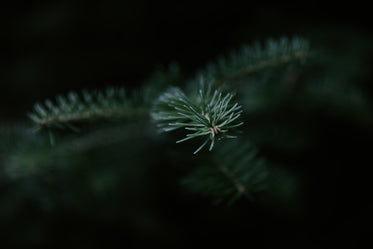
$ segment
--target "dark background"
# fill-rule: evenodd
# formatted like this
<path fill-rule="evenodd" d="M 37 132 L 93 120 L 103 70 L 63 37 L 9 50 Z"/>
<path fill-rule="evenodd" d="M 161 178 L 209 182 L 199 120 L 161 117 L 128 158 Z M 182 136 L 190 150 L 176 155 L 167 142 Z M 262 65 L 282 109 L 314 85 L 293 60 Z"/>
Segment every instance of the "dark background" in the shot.
<path fill-rule="evenodd" d="M 322 45 L 330 49 L 350 51 L 356 49 L 356 44 L 370 42 L 372 38 L 369 21 L 369 10 L 366 6 L 336 3 L 329 5 L 314 2 L 293 4 L 274 4 L 269 1 L 262 1 L 239 4 L 232 1 L 196 2 L 123 1 L 119 2 L 107 1 L 85 3 L 81 1 L 39 2 L 8 0 L 0 3 L 0 121 L 5 123 L 24 121 L 34 102 L 72 90 L 101 88 L 107 85 L 122 85 L 132 88 L 139 86 L 156 69 L 177 61 L 184 74 L 189 75 L 209 61 L 243 44 L 272 37 L 277 38 L 283 35 L 299 35 L 311 39 L 311 44 Z M 353 248 L 360 242 L 364 234 L 363 226 L 367 211 L 363 200 L 367 197 L 362 189 L 367 186 L 364 177 L 350 169 L 351 165 L 363 163 L 368 157 L 371 141 L 367 141 L 355 151 L 342 151 L 332 145 L 345 141 L 360 143 L 365 134 L 341 139 L 344 127 L 338 129 L 330 128 L 333 132 L 327 134 L 327 146 L 320 148 L 318 160 L 324 160 L 323 165 L 328 164 L 329 158 L 336 158 L 351 153 L 338 161 L 342 169 L 339 173 L 342 179 L 351 173 L 353 177 L 361 177 L 361 181 L 356 179 L 334 185 L 337 178 L 330 178 L 335 172 L 336 162 L 330 159 L 331 168 L 322 169 L 312 157 L 312 153 L 299 157 L 316 167 L 309 172 L 315 175 L 322 174 L 319 188 L 315 185 L 308 199 L 309 216 L 298 219 L 267 216 L 267 211 L 239 204 L 228 211 L 225 206 L 210 210 L 208 202 L 195 206 L 179 200 L 169 206 L 164 204 L 177 197 L 166 191 L 157 211 L 159 217 L 164 217 L 173 224 L 185 224 L 190 239 L 176 237 L 183 233 L 178 231 L 168 234 L 147 234 L 146 230 L 141 231 L 130 229 L 122 223 L 131 223 L 131 219 L 118 217 L 121 222 L 112 224 L 92 218 L 87 210 L 87 217 L 64 213 L 65 218 L 40 215 L 40 224 L 48 224 L 52 231 L 48 240 L 51 246 L 66 236 L 66 240 L 62 245 L 70 244 L 80 248 L 89 248 L 131 244 L 136 246 L 149 245 L 160 236 L 161 244 L 183 247 L 211 246 L 223 245 L 229 247 L 238 242 L 244 243 L 244 247 L 257 247 L 331 248 L 346 244 Z M 252 216 L 246 212 L 252 212 L 261 217 L 251 222 Z M 38 229 L 33 229 L 29 236 L 38 236 Z M 38 212 L 31 209 L 24 213 L 25 219 L 31 219 L 26 212 Z M 152 239 L 148 242 L 142 241 L 142 235 Z M 23 223 L 18 221 L 11 229 L 16 232 L 15 226 Z M 363 80 L 370 83 L 371 74 Z M 345 186 L 337 191 L 334 186 Z M 17 235 L 13 233 L 12 238 L 17 240 Z M 177 245 L 180 240 L 187 244 Z M 165 231 L 173 231 L 169 226 Z M 174 229 L 183 229 L 182 225 Z M 93 243 L 84 244 L 85 240 Z M 82 228 L 78 234 L 73 233 Z M 224 218 L 219 220 L 221 214 Z"/>
<path fill-rule="evenodd" d="M 0 34 L 0 76 L 1 91 L 0 95 L 2 119 L 23 118 L 25 113 L 35 101 L 74 89 L 101 87 L 105 85 L 138 85 L 160 66 L 166 66 L 172 62 L 177 62 L 185 73 L 191 73 L 216 57 L 243 44 L 272 37 L 277 38 L 283 35 L 302 35 L 316 42 L 320 42 L 331 47 L 342 46 L 341 37 L 370 36 L 368 9 L 360 5 L 330 5 L 313 3 L 283 4 L 273 4 L 269 1 L 260 2 L 241 3 L 218 1 L 175 2 L 141 1 L 100 1 L 87 4 L 82 1 L 49 1 L 42 3 L 14 0 L 16 1 L 2 1 L 0 12 L 1 29 Z"/>

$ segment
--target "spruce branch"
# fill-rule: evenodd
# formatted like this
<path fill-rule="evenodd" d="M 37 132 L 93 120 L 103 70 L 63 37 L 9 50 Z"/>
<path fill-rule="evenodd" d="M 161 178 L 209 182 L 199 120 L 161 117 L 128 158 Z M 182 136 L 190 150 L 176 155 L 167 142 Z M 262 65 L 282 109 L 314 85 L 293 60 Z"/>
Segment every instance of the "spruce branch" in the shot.
<path fill-rule="evenodd" d="M 253 198 L 251 194 L 247 191 L 244 185 L 238 177 L 231 171 L 227 165 L 216 157 L 214 157 L 214 160 L 215 164 L 217 167 L 221 172 L 221 173 L 225 175 L 227 179 L 229 179 L 231 182 L 235 187 L 238 195 L 242 195 L 246 197 L 250 200 L 254 199 Z"/>
<path fill-rule="evenodd" d="M 212 93 L 212 84 L 205 85 L 202 77 L 201 86 L 198 96 L 193 99 L 187 97 L 181 89 L 173 87 L 160 96 L 154 106 L 152 114 L 153 119 L 158 123 L 158 127 L 167 132 L 181 128 L 194 132 L 186 135 L 186 137 L 175 142 L 180 143 L 198 137 L 206 137 L 204 143 L 193 153 L 196 154 L 210 142 L 209 151 L 213 149 L 216 137 L 220 138 L 234 138 L 236 137 L 226 134 L 244 123 L 237 121 L 242 112 L 241 107 L 238 103 L 232 104 L 230 103 L 234 95 L 230 93 L 223 95 L 222 91 L 216 90 Z"/>
<path fill-rule="evenodd" d="M 199 76 L 201 75 L 208 79 L 215 79 L 219 85 L 224 83 L 233 81 L 252 73 L 268 68 L 282 65 L 293 61 L 302 60 L 308 57 L 309 51 L 309 44 L 307 40 L 297 37 L 291 39 L 284 37 L 278 40 L 269 39 L 263 47 L 260 43 L 256 43 L 251 46 L 245 45 L 237 51 L 232 52 L 228 57 L 220 57 L 217 62 L 209 64 L 206 69 L 200 72 Z"/>
<path fill-rule="evenodd" d="M 254 200 L 254 193 L 265 190 L 267 187 L 268 170 L 264 161 L 257 157 L 257 151 L 251 144 L 234 141 L 236 142 L 227 143 L 215 151 L 213 155 L 208 161 L 203 164 L 198 166 L 182 180 L 182 184 L 192 191 L 214 198 L 216 203 L 227 201 L 229 205 L 241 197 L 244 197 L 251 201 Z"/>
<path fill-rule="evenodd" d="M 56 97 L 56 103 L 54 103 L 50 100 L 46 100 L 43 104 L 38 103 L 34 105 L 34 112 L 28 114 L 29 118 L 33 120 L 37 125 L 37 129 L 50 128 L 66 128 L 77 131 L 76 123 L 101 119 L 112 119 L 136 116 L 147 116 L 149 113 L 147 109 L 141 107 L 141 103 L 137 103 L 126 96 L 124 88 L 114 88 L 110 87 L 103 91 L 92 91 L 94 92 L 83 91 L 81 96 L 74 92 L 70 92 L 66 97 L 60 95 Z"/>

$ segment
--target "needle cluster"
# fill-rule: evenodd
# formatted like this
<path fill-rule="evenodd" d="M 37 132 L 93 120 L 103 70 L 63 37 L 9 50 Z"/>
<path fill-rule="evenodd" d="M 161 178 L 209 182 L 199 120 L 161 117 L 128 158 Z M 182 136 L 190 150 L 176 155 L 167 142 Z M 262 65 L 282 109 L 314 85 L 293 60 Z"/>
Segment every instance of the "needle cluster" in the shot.
<path fill-rule="evenodd" d="M 165 132 L 183 128 L 191 133 L 186 134 L 186 137 L 179 140 L 175 143 L 180 143 L 198 137 L 205 137 L 204 142 L 195 150 L 194 155 L 198 152 L 210 142 L 209 151 L 213 149 L 216 139 L 227 138 L 235 138 L 235 136 L 229 135 L 230 132 L 244 123 L 237 121 L 242 114 L 241 106 L 237 103 L 232 104 L 231 102 L 234 96 L 232 93 L 223 94 L 220 90 L 212 90 L 212 85 L 210 84 L 204 87 L 203 83 L 199 90 L 198 97 L 193 99 L 186 96 L 182 90 L 176 87 L 173 87 L 159 97 L 152 114 L 153 118 L 158 122 L 158 126 Z"/>

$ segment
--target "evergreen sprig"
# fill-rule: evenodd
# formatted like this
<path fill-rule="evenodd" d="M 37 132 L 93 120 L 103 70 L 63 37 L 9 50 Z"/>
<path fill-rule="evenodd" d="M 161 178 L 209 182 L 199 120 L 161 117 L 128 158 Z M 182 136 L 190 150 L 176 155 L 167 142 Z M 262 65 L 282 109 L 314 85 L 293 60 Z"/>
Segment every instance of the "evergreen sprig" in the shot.
<path fill-rule="evenodd" d="M 242 197 L 252 200 L 256 192 L 264 191 L 268 187 L 267 180 L 269 173 L 265 161 L 257 156 L 257 150 L 251 144 L 234 141 L 235 142 L 226 143 L 225 146 L 219 147 L 207 161 L 193 169 L 182 181 L 185 186 L 193 192 L 199 193 L 209 197 L 214 198 L 215 203 L 220 203 L 226 201 L 230 204 Z"/>
<path fill-rule="evenodd" d="M 91 92 L 83 90 L 81 96 L 75 92 L 70 92 L 66 97 L 61 95 L 56 97 L 56 103 L 54 103 L 48 99 L 42 104 L 37 102 L 34 106 L 34 111 L 28 115 L 37 125 L 37 129 L 48 128 L 67 128 L 75 131 L 78 129 L 74 124 L 85 121 L 92 121 L 98 119 L 112 119 L 131 116 L 142 115 L 147 115 L 148 113 L 147 109 L 144 109 L 140 106 L 143 104 L 141 100 L 136 100 L 136 98 L 129 98 L 126 94 L 124 88 L 116 88 L 110 87 L 103 91 L 96 90 Z"/>
<path fill-rule="evenodd" d="M 202 76 L 208 79 L 215 79 L 218 83 L 223 83 L 238 79 L 248 74 L 272 67 L 277 66 L 297 60 L 305 59 L 309 53 L 309 41 L 299 37 L 294 37 L 290 39 L 286 37 L 283 37 L 277 40 L 273 39 L 267 40 L 264 46 L 257 42 L 252 45 L 244 45 L 241 49 L 232 52 L 227 56 L 223 56 L 219 57 L 216 63 L 209 63 L 205 69 L 198 73 L 198 77 Z"/>
<path fill-rule="evenodd" d="M 155 105 L 152 115 L 153 119 L 157 121 L 160 128 L 165 132 L 183 128 L 194 133 L 187 134 L 185 138 L 179 140 L 175 143 L 180 143 L 198 137 L 207 137 L 203 143 L 194 153 L 195 154 L 210 142 L 209 151 L 213 149 L 216 137 L 223 138 L 235 138 L 235 136 L 229 135 L 227 133 L 242 125 L 244 122 L 236 122 L 242 113 L 241 106 L 237 103 L 231 105 L 231 101 L 234 95 L 230 93 L 224 94 L 219 90 L 212 91 L 212 84 L 205 86 L 202 82 L 202 87 L 200 88 L 198 97 L 194 99 L 188 98 L 182 90 L 174 86 L 160 96 Z"/>

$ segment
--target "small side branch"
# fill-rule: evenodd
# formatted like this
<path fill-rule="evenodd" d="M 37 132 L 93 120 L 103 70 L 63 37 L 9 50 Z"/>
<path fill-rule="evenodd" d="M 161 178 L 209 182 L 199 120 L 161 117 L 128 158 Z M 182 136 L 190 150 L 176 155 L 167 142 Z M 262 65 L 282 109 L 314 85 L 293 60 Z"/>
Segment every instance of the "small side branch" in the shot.
<path fill-rule="evenodd" d="M 244 185 L 236 176 L 227 166 L 227 165 L 222 162 L 216 158 L 214 158 L 214 160 L 217 166 L 221 173 L 223 173 L 232 183 L 235 187 L 239 195 L 243 195 L 250 200 L 253 200 L 253 198 L 251 194 L 249 193 Z"/>
<path fill-rule="evenodd" d="M 290 55 L 285 55 L 279 58 L 267 60 L 261 62 L 257 64 L 251 65 L 245 68 L 240 70 L 233 74 L 220 80 L 220 84 L 233 80 L 238 79 L 244 76 L 264 69 L 277 66 L 291 62 L 299 59 L 303 59 L 307 58 L 309 52 L 305 51 L 300 51 Z"/>

